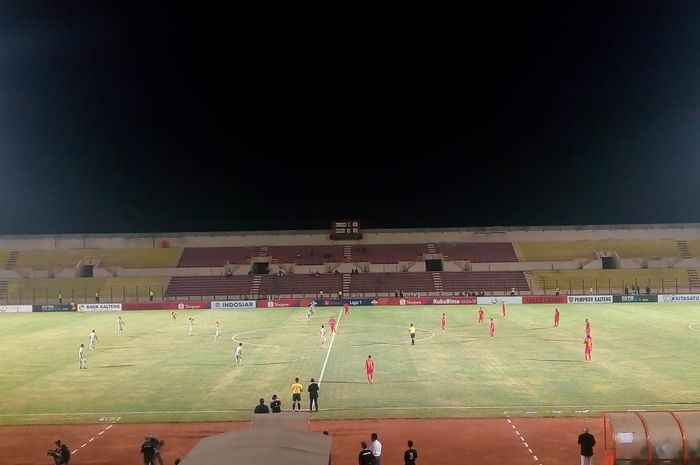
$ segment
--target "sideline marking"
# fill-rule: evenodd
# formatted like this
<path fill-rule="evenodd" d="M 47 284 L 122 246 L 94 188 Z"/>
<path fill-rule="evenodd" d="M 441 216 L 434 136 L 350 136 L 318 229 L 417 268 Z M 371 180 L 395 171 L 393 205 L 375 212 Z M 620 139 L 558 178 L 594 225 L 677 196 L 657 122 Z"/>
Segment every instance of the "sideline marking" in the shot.
<path fill-rule="evenodd" d="M 318 384 L 320 388 L 325 371 L 329 357 L 337 331 L 333 333 L 330 341 L 325 360 L 319 377 Z M 343 307 L 342 306 L 339 312 L 337 321 L 336 326 L 336 330 L 340 327 L 341 315 L 343 311 Z"/>
<path fill-rule="evenodd" d="M 505 413 L 507 422 L 510 423 L 516 435 L 520 438 L 523 443 L 524 447 L 527 448 L 527 449 L 532 456 L 535 462 L 536 462 L 540 465 L 542 465 L 539 461 L 538 457 L 535 455 L 533 451 L 525 440 L 521 433 L 518 431 L 516 427 L 511 420 L 509 415 L 508 412 L 503 412 Z"/>
<path fill-rule="evenodd" d="M 79 450 L 85 447 L 95 440 L 97 437 L 102 435 L 114 425 L 110 424 L 105 428 L 96 435 L 98 436 L 94 436 L 84 443 L 78 448 L 72 451 L 72 455 L 76 454 Z"/>

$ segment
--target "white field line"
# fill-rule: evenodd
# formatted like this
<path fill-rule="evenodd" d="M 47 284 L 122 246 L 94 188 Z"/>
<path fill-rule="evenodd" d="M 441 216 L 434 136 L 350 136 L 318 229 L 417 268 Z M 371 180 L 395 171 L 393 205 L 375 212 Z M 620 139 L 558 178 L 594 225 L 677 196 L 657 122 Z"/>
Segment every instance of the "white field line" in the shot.
<path fill-rule="evenodd" d="M 85 447 L 94 441 L 97 437 L 102 435 L 114 425 L 110 424 L 96 435 L 91 438 L 86 442 L 81 445 L 80 448 L 73 450 L 72 452 L 73 456 L 75 454 L 81 449 Z"/>
<path fill-rule="evenodd" d="M 510 425 L 517 436 L 522 442 L 529 452 L 533 458 L 535 462 L 536 462 L 540 465 L 542 465 L 539 461 L 538 457 L 535 455 L 533 451 L 525 440 L 521 433 L 518 430 L 508 414 L 506 412 L 506 420 Z"/>
<path fill-rule="evenodd" d="M 332 335 L 327 352 L 319 378 L 318 384 L 320 388 L 322 381 L 331 351 L 340 323 L 341 319 L 341 315 L 343 311 L 342 306 L 339 312 L 337 321 L 336 326 L 336 332 L 332 333 Z"/>

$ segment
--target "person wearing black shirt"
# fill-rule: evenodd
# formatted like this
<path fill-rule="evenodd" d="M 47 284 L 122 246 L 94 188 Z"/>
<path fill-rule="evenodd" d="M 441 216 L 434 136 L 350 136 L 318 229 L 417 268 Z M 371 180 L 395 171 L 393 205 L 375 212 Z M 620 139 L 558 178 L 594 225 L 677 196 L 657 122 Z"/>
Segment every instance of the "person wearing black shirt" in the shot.
<path fill-rule="evenodd" d="M 309 396 L 310 400 L 310 406 L 309 411 L 312 411 L 315 404 L 315 410 L 318 411 L 318 399 L 319 387 L 317 383 L 315 382 L 314 378 L 311 378 L 311 383 L 308 387 Z"/>
<path fill-rule="evenodd" d="M 581 447 L 581 465 L 590 465 L 592 460 L 593 452 L 593 448 L 596 443 L 595 439 L 593 435 L 589 433 L 589 427 L 584 425 L 583 433 L 578 436 L 578 443 Z"/>
<path fill-rule="evenodd" d="M 372 465 L 373 459 L 372 451 L 367 448 L 367 443 L 364 441 L 361 442 L 362 449 L 358 457 L 358 465 Z"/>
<path fill-rule="evenodd" d="M 413 442 L 414 441 L 410 440 L 407 442 L 409 449 L 405 451 L 404 456 L 404 464 L 407 465 L 414 465 L 416 464 L 416 460 L 418 456 L 417 452 L 413 447 Z"/>
<path fill-rule="evenodd" d="M 273 393 L 272 400 L 271 405 L 270 405 L 272 413 L 281 413 L 281 401 L 277 399 L 277 395 Z"/>
<path fill-rule="evenodd" d="M 269 406 L 265 405 L 265 401 L 262 397 L 259 401 L 259 405 L 256 406 L 254 410 L 255 415 L 256 414 L 266 414 L 270 413 Z"/>
<path fill-rule="evenodd" d="M 141 447 L 141 452 L 143 456 L 144 465 L 154 465 L 155 453 L 155 448 L 154 444 L 151 440 L 150 435 L 146 435 L 145 440 Z"/>
<path fill-rule="evenodd" d="M 55 465 L 65 465 L 69 463 L 70 459 L 70 450 L 67 445 L 63 443 L 58 439 L 55 443 L 57 447 L 55 449 L 48 451 L 47 455 L 50 455 L 54 459 Z"/>

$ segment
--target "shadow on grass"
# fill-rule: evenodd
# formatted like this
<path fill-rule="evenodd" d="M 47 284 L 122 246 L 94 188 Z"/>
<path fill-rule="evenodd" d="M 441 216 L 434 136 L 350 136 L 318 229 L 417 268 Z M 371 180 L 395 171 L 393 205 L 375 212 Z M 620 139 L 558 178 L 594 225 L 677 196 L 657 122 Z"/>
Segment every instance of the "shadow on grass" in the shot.
<path fill-rule="evenodd" d="M 119 368 L 132 367 L 136 365 L 134 364 L 121 364 L 117 365 L 109 365 L 98 367 L 101 368 Z"/>

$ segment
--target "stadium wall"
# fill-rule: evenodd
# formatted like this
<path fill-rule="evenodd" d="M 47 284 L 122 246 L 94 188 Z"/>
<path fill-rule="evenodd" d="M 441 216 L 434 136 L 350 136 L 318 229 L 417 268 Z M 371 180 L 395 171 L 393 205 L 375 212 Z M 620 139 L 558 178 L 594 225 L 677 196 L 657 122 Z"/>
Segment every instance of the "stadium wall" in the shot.
<path fill-rule="evenodd" d="M 171 247 L 286 245 L 400 244 L 454 242 L 520 242 L 594 240 L 657 240 L 661 239 L 680 240 L 700 240 L 700 224 L 661 224 L 657 225 L 632 225 L 529 227 L 451 228 L 416 230 L 364 230 L 362 241 L 331 241 L 327 231 L 232 232 L 214 233 L 118 234 L 5 236 L 0 238 L 0 249 L 16 251 L 29 250 L 79 249 L 103 248 L 108 249 L 119 249 L 160 247 L 164 243 Z"/>

